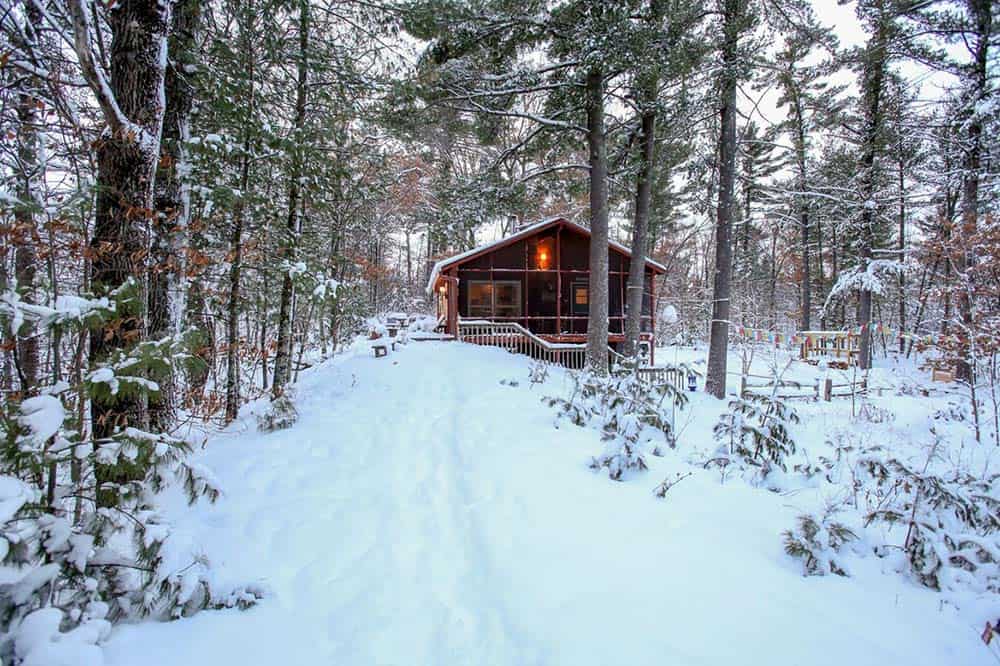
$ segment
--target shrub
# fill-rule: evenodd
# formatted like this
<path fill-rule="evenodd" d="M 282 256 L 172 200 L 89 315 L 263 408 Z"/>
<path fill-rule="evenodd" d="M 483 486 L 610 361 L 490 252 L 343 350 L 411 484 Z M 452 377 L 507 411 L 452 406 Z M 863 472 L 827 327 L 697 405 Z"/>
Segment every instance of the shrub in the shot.
<path fill-rule="evenodd" d="M 800 421 L 795 411 L 776 398 L 752 394 L 730 401 L 728 412 L 721 415 L 713 430 L 715 438 L 721 445 L 715 460 L 725 459 L 729 463 L 734 458 L 742 465 L 756 468 L 761 479 L 765 479 L 775 465 L 787 471 L 786 458 L 796 452 L 796 445 L 790 434 L 788 425 Z"/>
<path fill-rule="evenodd" d="M 796 529 L 783 532 L 785 552 L 791 556 L 802 560 L 804 575 L 823 575 L 830 573 L 842 576 L 848 575 L 847 568 L 837 561 L 837 556 L 844 544 L 857 538 L 854 532 L 841 523 L 831 519 L 832 511 L 828 510 L 819 518 L 807 514 L 798 516 Z"/>
<path fill-rule="evenodd" d="M 669 383 L 648 382 L 641 378 L 633 364 L 618 365 L 606 378 L 585 372 L 572 374 L 574 387 L 570 397 L 547 397 L 542 400 L 550 406 L 557 408 L 557 427 L 560 420 L 565 419 L 578 426 L 595 425 L 601 432 L 605 447 L 601 454 L 591 459 L 590 465 L 594 470 L 607 469 L 610 479 L 621 480 L 629 470 L 642 471 L 648 468 L 644 456 L 644 446 L 651 443 L 650 454 L 661 455 L 661 444 L 673 448 L 676 444 L 673 417 L 674 409 L 687 405 L 687 396 Z"/>

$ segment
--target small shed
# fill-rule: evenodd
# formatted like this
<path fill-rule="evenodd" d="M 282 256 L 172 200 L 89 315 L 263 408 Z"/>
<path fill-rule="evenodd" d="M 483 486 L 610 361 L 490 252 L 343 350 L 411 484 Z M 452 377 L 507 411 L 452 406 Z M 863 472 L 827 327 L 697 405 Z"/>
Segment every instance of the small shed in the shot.
<path fill-rule="evenodd" d="M 439 319 L 443 320 L 446 333 L 455 334 L 459 318 L 517 323 L 549 342 L 578 343 L 586 341 L 590 298 L 589 276 L 590 230 L 559 216 L 532 224 L 505 238 L 439 261 L 432 269 L 427 289 L 435 294 Z M 609 246 L 609 343 L 617 348 L 624 340 L 625 302 L 631 253 L 625 246 L 612 242 Z M 654 277 L 666 272 L 665 267 L 654 260 L 646 260 L 641 326 L 644 339 L 651 340 L 654 330 L 655 294 Z"/>

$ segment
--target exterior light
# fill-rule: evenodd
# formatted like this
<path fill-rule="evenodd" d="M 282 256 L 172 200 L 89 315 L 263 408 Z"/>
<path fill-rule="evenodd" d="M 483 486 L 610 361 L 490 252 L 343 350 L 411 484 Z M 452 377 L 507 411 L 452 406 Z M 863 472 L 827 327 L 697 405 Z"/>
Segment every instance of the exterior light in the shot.
<path fill-rule="evenodd" d="M 446 287 L 443 283 L 439 288 L 439 292 L 443 295 L 446 291 Z"/>

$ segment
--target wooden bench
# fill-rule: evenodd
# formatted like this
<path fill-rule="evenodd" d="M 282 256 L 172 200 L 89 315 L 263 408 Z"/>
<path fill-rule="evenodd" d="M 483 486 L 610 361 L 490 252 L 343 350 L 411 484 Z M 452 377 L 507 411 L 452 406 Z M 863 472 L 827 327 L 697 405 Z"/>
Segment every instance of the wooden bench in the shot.
<path fill-rule="evenodd" d="M 397 340 L 389 340 L 391 341 L 377 343 L 370 345 L 376 358 L 387 356 L 389 350 L 396 351 Z"/>

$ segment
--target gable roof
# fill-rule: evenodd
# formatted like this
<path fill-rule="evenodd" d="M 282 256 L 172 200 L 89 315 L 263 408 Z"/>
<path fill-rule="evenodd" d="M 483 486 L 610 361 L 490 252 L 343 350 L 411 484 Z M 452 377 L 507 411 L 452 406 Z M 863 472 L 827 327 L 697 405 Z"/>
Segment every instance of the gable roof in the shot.
<path fill-rule="evenodd" d="M 589 239 L 591 234 L 590 229 L 562 217 L 551 217 L 532 224 L 525 227 L 513 234 L 439 261 L 434 266 L 430 275 L 427 287 L 427 293 L 433 292 L 435 285 L 443 270 L 452 266 L 459 265 L 477 257 L 518 241 L 535 235 L 549 228 L 561 225 L 584 235 Z M 659 274 L 667 272 L 666 267 L 648 257 L 645 262 L 646 266 Z M 609 248 L 631 258 L 631 251 L 622 244 L 609 240 Z"/>

